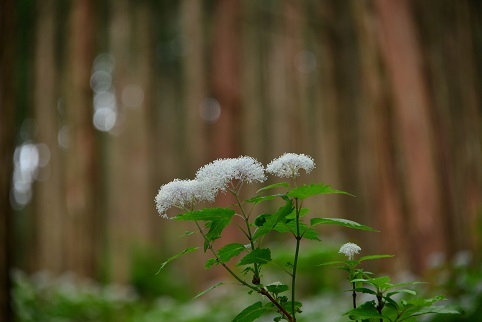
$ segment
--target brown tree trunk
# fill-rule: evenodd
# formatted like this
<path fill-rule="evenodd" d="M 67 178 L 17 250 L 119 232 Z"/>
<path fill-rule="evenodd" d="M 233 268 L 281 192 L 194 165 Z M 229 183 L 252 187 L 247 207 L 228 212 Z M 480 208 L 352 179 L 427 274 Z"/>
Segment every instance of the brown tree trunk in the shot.
<path fill-rule="evenodd" d="M 114 281 L 128 283 L 131 276 L 131 260 L 136 253 L 144 250 L 154 239 L 153 222 L 157 219 L 153 205 L 154 191 L 150 191 L 149 163 L 152 151 L 149 146 L 149 118 L 148 107 L 151 102 L 151 87 L 149 73 L 152 63 L 150 52 L 150 21 L 146 17 L 148 8 L 143 3 L 130 8 L 128 1 L 116 1 L 110 33 L 111 43 L 110 51 L 115 58 L 116 67 L 113 73 L 113 90 L 116 94 L 117 113 L 118 123 L 106 140 L 108 148 L 108 179 L 107 192 L 109 200 L 107 226 L 110 266 L 110 275 Z M 139 92 L 131 92 L 134 87 Z M 131 95 L 142 95 L 142 96 L 135 97 Z"/>
<path fill-rule="evenodd" d="M 13 158 L 15 131 L 15 93 L 14 84 L 15 46 L 13 45 L 15 42 L 15 6 L 14 1 L 2 1 L 0 8 L 0 46 L 3 50 L 0 50 L 0 170 L 0 262 L 0 316 L 2 320 L 9 321 L 13 319 L 12 312 L 10 291 L 11 287 L 10 271 L 12 266 L 13 244 L 12 209 L 10 205 L 10 191 L 12 183 Z"/>
<path fill-rule="evenodd" d="M 212 75 L 213 79 L 212 90 L 221 107 L 221 115 L 217 121 L 212 127 L 211 137 L 212 147 L 211 158 L 239 156 L 240 150 L 240 132 L 241 108 L 240 83 L 240 1 L 236 0 L 222 0 L 217 2 L 217 6 L 214 19 L 214 42 L 212 50 Z"/>
<path fill-rule="evenodd" d="M 435 171 L 433 128 L 430 118 L 429 106 L 430 102 L 420 66 L 422 62 L 421 52 L 416 33 L 409 0 L 395 1 L 376 0 L 375 4 L 382 31 L 380 41 L 382 48 L 382 55 L 387 69 L 393 92 L 394 114 L 398 131 L 406 176 L 404 184 L 406 188 L 408 219 L 411 225 L 408 232 L 409 236 L 410 248 L 414 258 L 412 262 L 414 271 L 419 271 L 427 267 L 430 255 L 437 251 L 445 251 L 442 225 L 438 217 L 440 201 L 439 183 Z"/>
<path fill-rule="evenodd" d="M 54 0 L 47 3 L 38 4 L 37 13 L 38 14 L 36 31 L 35 72 L 34 114 L 38 130 L 35 138 L 38 143 L 46 144 L 50 153 L 49 164 L 44 168 L 40 168 L 39 176 L 40 180 L 36 182 L 33 196 L 36 228 L 33 256 L 34 270 L 47 270 L 53 273 L 59 273 L 64 270 L 65 246 L 63 238 L 66 238 L 63 227 L 65 222 L 65 204 L 62 196 L 63 178 L 63 168 L 58 144 L 59 120 L 59 113 L 57 109 L 59 96 L 55 55 L 55 19 L 52 7 Z"/>
<path fill-rule="evenodd" d="M 66 244 L 67 250 L 65 254 L 66 268 L 85 276 L 94 276 L 97 270 L 98 230 L 98 217 L 96 199 L 98 195 L 98 164 L 99 159 L 92 119 L 92 92 L 90 86 L 91 69 L 93 60 L 93 29 L 92 2 L 88 0 L 76 0 L 71 3 L 67 66 L 64 77 L 66 85 L 64 89 L 65 105 L 69 135 L 69 148 L 65 155 L 66 184 L 65 189 L 66 215 L 68 223 L 65 228 Z"/>

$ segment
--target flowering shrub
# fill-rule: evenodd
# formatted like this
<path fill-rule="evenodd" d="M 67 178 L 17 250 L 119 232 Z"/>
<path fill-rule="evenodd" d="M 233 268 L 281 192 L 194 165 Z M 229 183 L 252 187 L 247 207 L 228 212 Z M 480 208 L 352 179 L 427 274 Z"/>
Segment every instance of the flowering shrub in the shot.
<path fill-rule="evenodd" d="M 350 194 L 323 184 L 297 185 L 297 179 L 303 172 L 310 173 L 315 167 L 314 161 L 309 155 L 286 153 L 271 162 L 264 168 L 260 162 L 251 157 L 243 156 L 238 158 L 218 159 L 204 166 L 197 171 L 195 179 L 191 180 L 176 179 L 162 186 L 155 199 L 157 210 L 163 217 L 177 220 L 194 222 L 203 240 L 203 251 L 211 253 L 212 257 L 205 263 L 205 267 L 221 266 L 240 284 L 249 289 L 249 293 L 256 293 L 264 296 L 266 303 L 260 300 L 247 307 L 234 317 L 233 322 L 249 322 L 257 319 L 267 312 L 277 312 L 274 322 L 284 320 L 295 322 L 303 304 L 298 301 L 296 290 L 297 272 L 301 240 L 306 239 L 320 241 L 314 226 L 321 225 L 335 225 L 365 231 L 377 231 L 372 228 L 347 219 L 335 218 L 313 218 L 307 219 L 308 209 L 302 207 L 304 200 L 315 195 L 330 194 Z M 365 260 L 388 257 L 388 255 L 377 255 L 361 257 L 358 261 L 353 258 L 362 250 L 357 244 L 347 243 L 340 248 L 340 253 L 347 255 L 347 260 L 322 264 L 336 264 L 349 273 L 349 280 L 352 286 L 353 302 L 353 309 L 345 314 L 352 320 L 401 321 L 413 321 L 417 316 L 432 313 L 459 313 L 458 309 L 451 306 L 436 306 L 431 304 L 443 298 L 424 299 L 414 298 L 415 291 L 400 288 L 414 283 L 391 284 L 388 277 L 375 278 L 372 274 L 357 267 Z M 272 263 L 271 250 L 263 244 L 265 237 L 273 231 L 291 235 L 294 243 L 293 259 L 286 266 L 279 269 L 288 275 L 290 283 L 286 284 L 276 281 L 270 281 L 261 274 L 262 267 Z M 241 218 L 243 224 L 238 226 L 246 240 L 219 246 L 215 243 L 221 236 L 225 228 L 231 224 L 234 216 Z M 256 195 L 249 199 L 241 200 L 241 192 L 243 185 L 255 182 L 263 183 L 267 178 L 266 173 L 289 180 L 266 186 L 258 190 Z M 197 209 L 197 205 L 202 202 L 212 202 L 220 192 L 232 194 L 237 202 L 230 208 L 207 208 Z M 255 215 L 256 206 L 261 203 L 280 199 L 284 203 L 275 213 Z M 357 292 L 372 295 L 376 298 L 357 307 L 356 298 Z M 160 270 L 174 259 L 198 249 L 200 247 L 189 247 L 162 263 Z M 413 296 L 410 300 L 400 299 L 399 304 L 393 297 L 398 294 L 408 294 Z M 168 217 L 166 213 L 170 208 L 176 208 L 182 212 L 174 217 Z M 284 189 L 285 193 L 265 194 L 276 188 Z M 197 297 L 223 284 L 219 283 L 200 293 Z M 234 257 L 242 256 L 233 267 L 231 263 Z"/>

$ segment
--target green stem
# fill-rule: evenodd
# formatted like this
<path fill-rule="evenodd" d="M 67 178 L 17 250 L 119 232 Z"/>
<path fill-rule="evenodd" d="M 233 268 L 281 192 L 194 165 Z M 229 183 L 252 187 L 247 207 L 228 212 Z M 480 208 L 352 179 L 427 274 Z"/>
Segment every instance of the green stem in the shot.
<path fill-rule="evenodd" d="M 353 298 L 353 307 L 355 310 L 357 306 L 356 303 L 356 299 L 357 295 L 355 290 L 356 288 L 356 283 L 354 282 L 352 282 L 353 290 L 352 296 Z M 358 322 L 358 320 L 355 321 Z"/>
<path fill-rule="evenodd" d="M 208 248 L 212 253 L 216 259 L 229 273 L 232 276 L 239 282 L 243 285 L 251 289 L 256 292 L 266 296 L 281 312 L 285 315 L 289 322 L 296 322 L 293 316 L 283 308 L 279 302 L 274 298 L 271 295 L 265 288 L 258 288 L 249 284 L 241 278 L 224 263 L 220 261 L 220 260 L 206 236 L 203 232 L 198 222 L 195 221 L 197 227 L 204 240 L 208 244 Z"/>
<path fill-rule="evenodd" d="M 382 294 L 380 291 L 380 289 L 377 289 L 377 294 L 376 296 L 378 304 L 376 308 L 380 315 L 382 314 L 382 310 L 384 306 Z M 383 322 L 383 318 L 380 318 L 380 322 Z"/>
<path fill-rule="evenodd" d="M 352 282 L 353 290 L 352 296 L 353 298 L 353 308 L 354 308 L 358 307 L 356 305 L 356 297 L 357 295 L 355 290 L 356 286 L 355 287 L 355 282 Z"/>
<path fill-rule="evenodd" d="M 208 248 L 216 259 L 233 277 L 242 284 L 246 286 L 255 291 L 259 292 L 258 288 L 252 286 L 243 280 L 234 272 L 224 263 L 220 261 L 220 260 L 206 236 L 203 232 L 198 222 L 199 221 L 195 221 L 196 225 L 197 226 L 200 233 L 205 241 L 208 245 Z"/>
<path fill-rule="evenodd" d="M 245 223 L 247 232 L 247 236 L 251 246 L 251 249 L 254 250 L 255 248 L 252 236 L 252 234 L 248 219 L 248 217 L 245 212 L 241 202 L 238 195 L 235 190 L 230 192 L 235 196 L 236 200 L 241 212 L 243 219 Z M 256 263 L 254 263 L 254 271 L 253 284 L 258 285 L 260 282 L 259 270 L 259 265 Z"/>
<path fill-rule="evenodd" d="M 295 293 L 296 277 L 298 261 L 300 244 L 302 237 L 300 233 L 299 216 L 300 218 L 300 210 L 298 206 L 298 200 L 299 199 L 295 198 L 296 221 L 296 236 L 295 234 L 296 242 L 295 255 L 294 259 L 292 275 L 292 284 L 291 288 L 292 306 L 292 312 L 294 320 L 295 321 L 296 321 L 295 314 L 296 316 L 295 309 Z"/>
<path fill-rule="evenodd" d="M 262 288 L 259 291 L 260 294 L 264 295 L 281 311 L 290 322 L 296 322 L 296 319 L 284 308 L 279 303 L 276 299 L 272 297 L 272 296 L 266 289 Z"/>

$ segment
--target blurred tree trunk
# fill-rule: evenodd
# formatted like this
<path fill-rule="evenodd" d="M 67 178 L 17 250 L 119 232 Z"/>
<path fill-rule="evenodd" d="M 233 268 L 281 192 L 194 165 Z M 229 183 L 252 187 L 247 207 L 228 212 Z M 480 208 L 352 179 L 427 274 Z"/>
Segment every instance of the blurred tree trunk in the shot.
<path fill-rule="evenodd" d="M 15 52 L 15 8 L 14 1 L 2 1 L 0 8 L 0 46 L 2 49 L 0 52 L 0 170 L 0 253 L 0 316 L 2 320 L 9 321 L 13 320 L 12 313 L 10 290 L 11 286 L 10 271 L 12 264 L 13 239 L 12 210 L 10 203 L 10 191 L 12 184 L 13 158 L 15 131 L 15 96 L 14 80 Z"/>
<path fill-rule="evenodd" d="M 242 53 L 242 74 L 241 87 L 243 99 L 243 112 L 241 122 L 243 138 L 242 146 L 246 154 L 257 158 L 264 161 L 268 160 L 271 155 L 267 150 L 267 137 L 268 133 L 266 126 L 266 104 L 267 100 L 265 90 L 264 73 L 263 73 L 266 63 L 266 58 L 263 50 L 267 43 L 267 37 L 270 27 L 270 23 L 257 8 L 253 1 L 242 1 L 242 10 L 244 14 L 246 22 L 242 23 L 242 43 L 241 47 Z"/>
<path fill-rule="evenodd" d="M 181 3 L 181 9 L 180 18 L 183 35 L 181 36 L 184 40 L 184 52 L 182 58 L 182 63 L 184 83 L 183 92 L 184 90 L 183 101 L 186 112 L 186 130 L 189 134 L 186 140 L 186 150 L 191 152 L 188 158 L 188 165 L 189 171 L 194 172 L 202 165 L 208 161 L 207 144 L 205 136 L 205 124 L 210 120 L 202 119 L 200 112 L 201 108 L 206 102 L 207 97 L 206 92 L 206 87 L 204 43 L 205 43 L 204 34 L 203 12 L 202 1 L 192 0 L 183 0 Z"/>
<path fill-rule="evenodd" d="M 94 276 L 97 270 L 98 228 L 97 196 L 99 192 L 98 153 L 92 119 L 92 94 L 90 86 L 91 68 L 93 60 L 93 42 L 94 44 L 92 5 L 91 0 L 76 0 L 71 3 L 66 69 L 63 77 L 65 85 L 63 89 L 69 135 L 69 148 L 65 155 L 66 184 L 65 195 L 67 223 L 65 228 L 66 244 L 67 250 L 65 254 L 66 268 L 85 276 Z"/>
<path fill-rule="evenodd" d="M 241 117 L 240 62 L 240 22 L 241 6 L 239 1 L 235 0 L 222 0 L 217 2 L 214 20 L 214 37 L 212 51 L 212 90 L 215 98 L 218 100 L 221 107 L 221 113 L 219 118 L 216 123 L 212 125 L 211 140 L 211 159 L 219 157 L 238 157 L 241 151 L 240 142 Z"/>
<path fill-rule="evenodd" d="M 113 73 L 115 81 L 113 85 L 116 98 L 118 123 L 107 139 L 109 184 L 107 189 L 109 197 L 108 239 L 111 276 L 115 281 L 128 282 L 131 275 L 132 258 L 135 253 L 146 249 L 155 239 L 157 233 L 152 228 L 155 224 L 154 220 L 160 220 L 155 215 L 155 209 L 153 205 L 154 192 L 150 190 L 150 163 L 152 149 L 149 145 L 149 107 L 152 103 L 150 73 L 152 64 L 151 45 L 151 22 L 149 18 L 149 9 L 145 3 L 130 6 L 129 1 L 115 1 L 110 31 L 110 51 L 116 62 L 116 68 Z"/>
<path fill-rule="evenodd" d="M 394 2 L 380 0 L 375 2 L 378 15 L 382 30 L 380 42 L 382 47 L 382 56 L 387 68 L 393 92 L 394 114 L 399 135 L 400 145 L 406 176 L 404 182 L 407 199 L 407 211 L 409 226 L 409 248 L 413 255 L 412 269 L 418 272 L 428 265 L 429 256 L 435 252 L 444 250 L 446 246 L 443 236 L 443 225 L 438 215 L 441 211 L 440 204 L 440 183 L 435 172 L 435 162 L 434 149 L 435 145 L 433 127 L 430 117 L 429 100 L 427 89 L 423 81 L 424 77 L 419 67 L 422 63 L 421 49 L 418 41 L 409 1 L 405 0 Z"/>
<path fill-rule="evenodd" d="M 360 144 L 365 152 L 360 154 L 359 169 L 360 173 L 359 177 L 362 184 L 360 197 L 366 201 L 366 209 L 373 209 L 373 214 L 365 214 L 366 224 L 381 230 L 380 235 L 375 237 L 369 247 L 378 253 L 393 253 L 397 255 L 394 261 L 383 261 L 385 270 L 404 269 L 409 261 L 409 254 L 404 246 L 407 242 L 406 229 L 402 214 L 401 185 L 392 144 L 395 140 L 391 108 L 389 101 L 389 87 L 384 80 L 387 76 L 381 58 L 376 16 L 372 3 L 367 1 L 359 1 L 354 3 L 355 23 L 357 27 L 359 43 L 360 83 L 362 95 L 360 105 L 364 107 L 360 114 Z M 367 177 L 367 173 L 373 174 Z"/>
<path fill-rule="evenodd" d="M 429 3 L 412 1 L 412 5 L 424 54 L 424 69 L 432 106 L 432 119 L 434 124 L 436 157 L 438 161 L 435 168 L 440 177 L 441 209 L 439 216 L 444 225 L 444 233 L 452 238 L 447 250 L 449 256 L 461 249 L 475 249 L 478 233 L 477 205 L 482 203 L 482 178 L 481 119 L 480 74 L 481 70 L 480 57 L 480 41 L 474 31 L 480 30 L 480 15 L 481 5 L 468 1 L 453 2 L 445 0 L 438 2 L 436 7 Z M 467 227 L 471 227 L 468 234 Z"/>
<path fill-rule="evenodd" d="M 61 162 L 58 141 L 59 122 L 58 99 L 60 95 L 58 91 L 57 68 L 55 57 L 55 38 L 56 34 L 55 25 L 55 0 L 37 4 L 37 17 L 35 61 L 35 74 L 34 111 L 37 128 L 36 142 L 47 145 L 50 153 L 50 159 L 47 168 L 41 168 L 39 177 L 44 179 L 36 182 L 33 200 L 35 204 L 34 208 L 36 229 L 33 243 L 34 271 L 41 270 L 47 270 L 53 273 L 60 273 L 65 269 L 64 262 L 66 252 L 63 240 L 66 236 L 63 228 L 65 221 L 65 204 L 63 198 L 61 198 L 64 184 L 63 179 L 63 167 Z"/>

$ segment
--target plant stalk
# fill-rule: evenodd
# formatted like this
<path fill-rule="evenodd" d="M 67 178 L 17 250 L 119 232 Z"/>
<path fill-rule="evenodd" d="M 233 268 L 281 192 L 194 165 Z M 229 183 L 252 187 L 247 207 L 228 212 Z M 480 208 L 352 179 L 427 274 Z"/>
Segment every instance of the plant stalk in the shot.
<path fill-rule="evenodd" d="M 251 250 L 254 250 L 255 248 L 253 240 L 252 235 L 251 229 L 248 221 L 248 217 L 245 212 L 238 195 L 235 191 L 232 191 L 232 192 L 236 199 L 238 205 L 240 209 L 246 226 L 248 238 L 250 242 L 251 248 Z M 257 285 L 260 284 L 259 267 L 258 263 L 254 263 L 254 271 L 253 284 Z"/>
<path fill-rule="evenodd" d="M 353 299 L 353 308 L 356 308 L 357 307 L 356 302 L 356 297 L 357 295 L 355 290 L 356 286 L 355 287 L 355 282 L 352 282 L 353 287 L 353 291 L 352 295 Z"/>
<path fill-rule="evenodd" d="M 224 263 L 220 262 L 219 258 L 213 248 L 211 244 L 206 237 L 197 221 L 195 221 L 197 227 L 198 227 L 199 231 L 203 237 L 203 238 L 208 244 L 208 248 L 213 254 L 217 260 L 228 272 L 232 276 L 239 282 L 243 285 L 251 289 L 256 292 L 266 296 L 281 312 L 285 315 L 289 322 L 296 322 L 296 319 L 288 312 L 281 305 L 276 299 L 272 297 L 270 293 L 265 289 L 256 287 L 249 284 L 241 278 Z"/>
<path fill-rule="evenodd" d="M 258 291 L 258 292 L 263 295 L 264 295 L 281 311 L 285 316 L 287 318 L 289 322 L 296 322 L 296 320 L 286 309 L 281 306 L 278 301 L 271 296 L 271 295 L 266 289 L 262 288 Z"/>
<path fill-rule="evenodd" d="M 300 228 L 299 221 L 300 211 L 298 205 L 298 200 L 299 199 L 295 198 L 296 221 L 296 244 L 294 260 L 293 264 L 292 279 L 291 291 L 292 305 L 292 313 L 294 321 L 296 321 L 295 302 L 295 297 L 296 277 L 298 261 L 300 244 L 302 236 L 301 236 L 300 232 Z"/>

